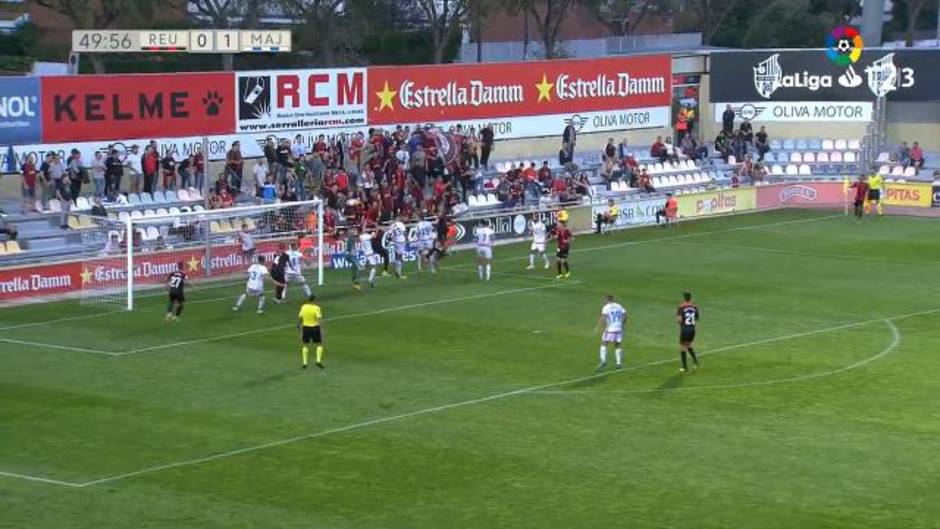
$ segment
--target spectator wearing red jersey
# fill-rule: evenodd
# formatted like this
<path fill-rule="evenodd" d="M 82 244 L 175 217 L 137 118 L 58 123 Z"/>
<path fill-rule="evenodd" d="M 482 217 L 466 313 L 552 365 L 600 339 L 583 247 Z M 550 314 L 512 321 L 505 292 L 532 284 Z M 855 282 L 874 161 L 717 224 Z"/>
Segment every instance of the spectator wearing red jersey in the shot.
<path fill-rule="evenodd" d="M 226 155 L 226 173 L 231 187 L 236 190 L 240 190 L 242 185 L 244 161 L 240 149 L 240 142 L 235 140 Z"/>
<path fill-rule="evenodd" d="M 34 154 L 29 154 L 21 168 L 22 179 L 21 186 L 22 197 L 24 201 L 22 211 L 25 213 L 35 209 L 36 192 L 36 188 L 39 172 L 36 166 Z"/>
<path fill-rule="evenodd" d="M 145 149 L 142 159 L 142 167 L 144 182 L 144 192 L 153 193 L 155 189 L 160 162 L 158 154 L 154 147 L 148 145 Z"/>
<path fill-rule="evenodd" d="M 650 151 L 650 156 L 657 159 L 661 162 L 665 162 L 667 156 L 666 149 L 661 136 L 657 136 L 655 141 L 652 145 Z"/>

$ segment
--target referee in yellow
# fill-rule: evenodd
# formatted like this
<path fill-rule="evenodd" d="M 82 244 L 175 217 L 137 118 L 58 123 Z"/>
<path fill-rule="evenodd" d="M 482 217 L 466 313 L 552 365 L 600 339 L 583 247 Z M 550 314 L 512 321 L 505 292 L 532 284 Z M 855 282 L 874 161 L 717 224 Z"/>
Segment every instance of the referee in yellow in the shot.
<path fill-rule="evenodd" d="M 302 346 L 302 369 L 308 368 L 309 344 L 312 343 L 316 345 L 316 366 L 322 369 L 326 368 L 322 362 L 324 351 L 321 328 L 322 320 L 323 319 L 321 307 L 315 302 L 316 296 L 311 294 L 308 299 L 302 306 L 299 313 L 297 327 L 301 334 Z"/>

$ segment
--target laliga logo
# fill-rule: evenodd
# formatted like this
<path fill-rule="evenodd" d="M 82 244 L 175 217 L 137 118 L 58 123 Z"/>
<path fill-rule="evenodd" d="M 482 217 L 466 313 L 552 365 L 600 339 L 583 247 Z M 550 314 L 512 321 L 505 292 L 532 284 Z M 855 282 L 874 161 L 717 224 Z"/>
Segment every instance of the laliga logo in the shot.
<path fill-rule="evenodd" d="M 829 59 L 839 66 L 849 66 L 857 62 L 861 57 L 863 46 L 863 40 L 856 28 L 848 26 L 840 26 L 835 28 L 826 38 L 825 44 L 827 49 L 826 54 Z"/>

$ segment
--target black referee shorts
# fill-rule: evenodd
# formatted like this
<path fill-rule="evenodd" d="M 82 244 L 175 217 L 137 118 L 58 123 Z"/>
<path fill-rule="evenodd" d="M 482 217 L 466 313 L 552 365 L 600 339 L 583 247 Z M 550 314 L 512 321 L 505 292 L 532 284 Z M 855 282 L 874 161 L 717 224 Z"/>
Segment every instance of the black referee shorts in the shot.
<path fill-rule="evenodd" d="M 313 343 L 318 344 L 322 343 L 321 329 L 319 325 L 311 327 L 305 326 L 302 329 L 302 342 L 306 344 L 307 343 Z"/>

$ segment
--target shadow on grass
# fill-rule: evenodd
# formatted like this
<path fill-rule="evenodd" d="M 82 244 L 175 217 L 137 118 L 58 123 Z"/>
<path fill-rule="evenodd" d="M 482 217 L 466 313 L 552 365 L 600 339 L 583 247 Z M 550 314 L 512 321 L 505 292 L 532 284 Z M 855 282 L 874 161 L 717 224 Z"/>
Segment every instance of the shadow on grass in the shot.
<path fill-rule="evenodd" d="M 249 381 L 243 384 L 246 387 L 258 387 L 274 383 L 296 376 L 303 374 L 303 370 L 297 368 L 293 369 L 287 370 L 265 377 Z"/>

